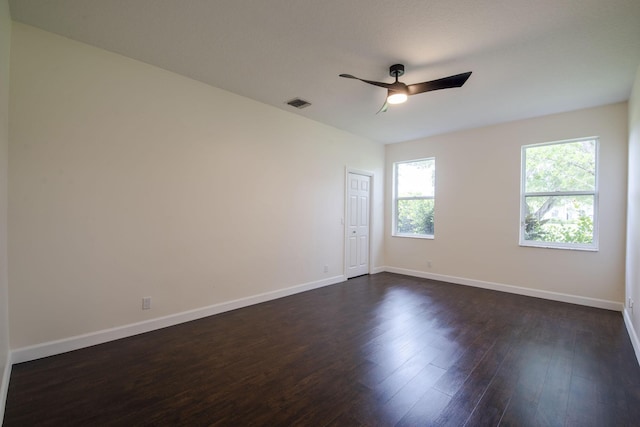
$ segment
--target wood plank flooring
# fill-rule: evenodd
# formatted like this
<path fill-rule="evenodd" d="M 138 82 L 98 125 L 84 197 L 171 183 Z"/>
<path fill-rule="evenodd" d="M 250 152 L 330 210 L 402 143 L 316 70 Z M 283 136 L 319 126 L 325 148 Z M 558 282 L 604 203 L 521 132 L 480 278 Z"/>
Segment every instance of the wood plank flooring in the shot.
<path fill-rule="evenodd" d="M 231 426 L 359 426 L 623 426 L 640 425 L 640 370 L 620 313 L 386 273 L 352 279 L 347 282 L 129 338 L 14 366 L 9 386 L 4 426 L 136 426 L 140 425 Z"/>

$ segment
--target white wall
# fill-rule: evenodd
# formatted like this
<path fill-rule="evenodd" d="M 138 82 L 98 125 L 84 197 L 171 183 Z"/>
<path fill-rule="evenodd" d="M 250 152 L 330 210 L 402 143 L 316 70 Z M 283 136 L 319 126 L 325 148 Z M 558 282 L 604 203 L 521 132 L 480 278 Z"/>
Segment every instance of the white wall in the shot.
<path fill-rule="evenodd" d="M 520 121 L 386 146 L 386 237 L 391 233 L 392 162 L 436 156 L 436 203 L 434 240 L 388 237 L 385 244 L 385 259 L 388 266 L 456 278 L 468 279 L 607 301 L 620 308 L 624 297 L 625 232 L 627 149 L 627 103 L 621 103 L 602 107 Z M 600 136 L 600 239 L 598 252 L 591 252 L 519 247 L 519 210 L 521 145 L 588 136 Z M 427 260 L 433 263 L 428 269 Z"/>
<path fill-rule="evenodd" d="M 373 196 L 372 265 L 382 265 L 384 148 L 359 137 L 88 45 L 82 44 L 14 22 L 11 59 L 9 226 L 11 348 L 15 349 L 167 315 L 297 285 L 343 275 L 343 232 L 345 166 L 373 172 L 377 184 Z M 141 311 L 141 297 L 152 296 L 153 310 Z"/>
<path fill-rule="evenodd" d="M 630 331 L 640 361 L 640 344 L 637 333 L 640 332 L 640 69 L 639 67 L 629 102 L 629 161 L 627 230 L 626 286 L 627 305 L 629 298 L 633 299 L 635 307 L 626 309 L 626 314 L 631 320 L 633 327 Z"/>
<path fill-rule="evenodd" d="M 9 84 L 9 70 L 11 27 L 12 23 L 10 18 L 8 0 L 0 0 L 0 385 L 0 389 L 8 383 L 8 378 L 4 378 L 5 368 L 8 362 L 9 346 L 8 321 L 8 286 L 7 263 L 7 189 L 8 167 L 8 138 Z M 0 391 L 0 423 L 2 418 L 4 403 L 4 396 Z"/>

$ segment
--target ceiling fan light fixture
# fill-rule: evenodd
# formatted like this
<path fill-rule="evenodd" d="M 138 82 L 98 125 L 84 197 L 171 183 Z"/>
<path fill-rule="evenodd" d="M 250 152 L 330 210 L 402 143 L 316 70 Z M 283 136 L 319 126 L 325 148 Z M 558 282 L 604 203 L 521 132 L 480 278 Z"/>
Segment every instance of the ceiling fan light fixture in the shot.
<path fill-rule="evenodd" d="M 395 64 L 390 67 L 390 76 L 395 77 L 395 83 L 390 83 L 380 82 L 363 79 L 354 76 L 350 74 L 339 74 L 340 77 L 358 80 L 371 85 L 387 89 L 387 96 L 386 101 L 378 113 L 387 111 L 388 105 L 395 104 L 400 104 L 406 102 L 409 95 L 414 95 L 427 92 L 444 89 L 462 87 L 473 72 L 468 72 L 450 76 L 434 80 L 408 85 L 398 80 L 398 77 L 404 75 L 404 65 L 400 64 Z"/>
<path fill-rule="evenodd" d="M 406 93 L 398 92 L 392 92 L 390 90 L 387 98 L 387 102 L 390 104 L 399 104 L 403 103 L 407 101 L 408 97 Z"/>

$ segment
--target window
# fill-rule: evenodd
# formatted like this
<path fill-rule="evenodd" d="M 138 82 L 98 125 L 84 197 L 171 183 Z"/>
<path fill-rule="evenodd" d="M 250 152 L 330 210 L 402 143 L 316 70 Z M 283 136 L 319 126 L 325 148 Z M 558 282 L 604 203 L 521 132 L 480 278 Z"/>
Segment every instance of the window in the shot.
<path fill-rule="evenodd" d="M 435 158 L 429 158 L 411 161 L 394 163 L 394 177 L 393 236 L 433 238 L 434 234 L 435 176 Z"/>
<path fill-rule="evenodd" d="M 598 250 L 597 216 L 598 198 L 597 186 L 598 138 L 586 138 L 573 140 L 526 146 L 522 146 L 521 210 L 520 245 L 571 249 Z"/>

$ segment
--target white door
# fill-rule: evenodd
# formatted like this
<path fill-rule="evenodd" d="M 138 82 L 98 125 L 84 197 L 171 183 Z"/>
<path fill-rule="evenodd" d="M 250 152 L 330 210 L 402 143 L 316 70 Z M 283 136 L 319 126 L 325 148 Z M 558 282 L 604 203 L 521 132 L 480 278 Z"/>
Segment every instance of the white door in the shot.
<path fill-rule="evenodd" d="M 348 173 L 348 177 L 347 236 L 346 235 L 347 242 L 346 246 L 347 250 L 347 278 L 349 278 L 369 273 L 369 233 L 370 211 L 370 187 L 371 177 L 353 173 Z"/>

